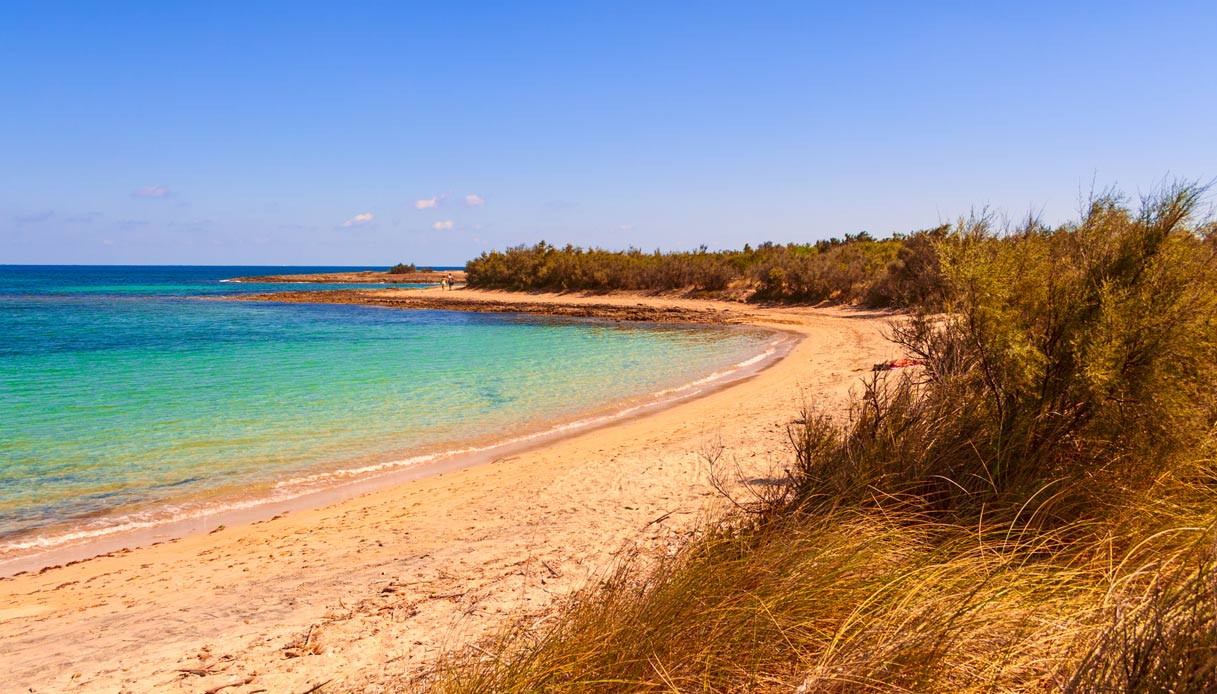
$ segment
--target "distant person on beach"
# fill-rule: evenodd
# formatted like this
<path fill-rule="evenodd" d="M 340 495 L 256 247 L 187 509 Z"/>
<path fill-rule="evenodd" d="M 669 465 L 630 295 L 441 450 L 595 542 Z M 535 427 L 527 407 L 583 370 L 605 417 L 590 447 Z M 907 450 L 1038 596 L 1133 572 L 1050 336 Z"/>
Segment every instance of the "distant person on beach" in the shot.
<path fill-rule="evenodd" d="M 441 278 L 441 282 L 440 284 L 441 290 L 447 290 L 448 288 L 448 282 L 446 278 Z"/>
<path fill-rule="evenodd" d="M 447 284 L 450 289 L 453 287 L 454 283 L 454 279 L 452 273 L 448 273 L 447 278 Z"/>

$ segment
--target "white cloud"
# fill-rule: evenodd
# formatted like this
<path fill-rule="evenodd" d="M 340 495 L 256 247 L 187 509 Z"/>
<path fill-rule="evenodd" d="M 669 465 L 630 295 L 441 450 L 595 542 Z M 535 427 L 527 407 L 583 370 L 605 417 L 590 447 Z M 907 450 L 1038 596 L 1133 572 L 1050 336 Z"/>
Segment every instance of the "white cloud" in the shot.
<path fill-rule="evenodd" d="M 366 225 L 370 223 L 374 220 L 374 215 L 369 212 L 364 213 L 360 213 L 342 223 L 342 228 L 349 228 Z"/>
<path fill-rule="evenodd" d="M 485 205 L 485 199 L 479 195 L 471 193 L 464 196 L 464 202 L 467 207 L 481 207 Z"/>
<path fill-rule="evenodd" d="M 454 224 L 453 220 L 446 220 L 442 221 L 436 222 L 432 225 L 434 229 L 438 231 L 447 230 L 451 230 L 454 228 Z"/>
<path fill-rule="evenodd" d="M 415 200 L 414 207 L 419 210 L 436 208 L 440 200 L 437 196 L 431 198 Z"/>
<path fill-rule="evenodd" d="M 167 186 L 161 185 L 147 185 L 139 188 L 132 192 L 132 197 L 153 199 L 164 198 L 171 196 L 172 192 Z"/>

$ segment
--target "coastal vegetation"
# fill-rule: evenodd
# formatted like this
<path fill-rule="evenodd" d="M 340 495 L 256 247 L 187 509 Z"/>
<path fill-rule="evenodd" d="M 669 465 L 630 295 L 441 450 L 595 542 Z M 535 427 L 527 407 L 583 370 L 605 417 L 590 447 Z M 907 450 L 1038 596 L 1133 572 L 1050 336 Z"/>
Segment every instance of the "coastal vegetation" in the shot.
<path fill-rule="evenodd" d="M 698 286 L 723 288 L 746 276 L 767 300 L 844 300 L 911 307 L 910 314 L 892 323 L 891 338 L 922 366 L 873 374 L 866 382 L 847 422 L 834 421 L 810 403 L 791 417 L 786 476 L 737 501 L 737 511 L 708 525 L 674 555 L 636 555 L 599 583 L 574 596 L 545 627 L 523 619 L 473 650 L 451 655 L 418 685 L 437 692 L 616 691 L 955 692 L 959 691 L 1170 692 L 1209 691 L 1217 673 L 1217 317 L 1217 227 L 1198 218 L 1203 188 L 1174 184 L 1133 206 L 1117 194 L 1095 195 L 1079 221 L 1051 229 L 1033 220 L 1002 230 L 986 216 L 888 241 L 856 238 L 820 246 L 767 246 L 738 253 L 618 254 L 539 245 L 486 255 L 469 265 L 470 279 L 501 287 L 537 272 L 536 289 L 561 281 L 644 284 L 684 268 L 693 277 L 730 276 Z M 615 268 L 598 280 L 593 269 Z M 824 276 L 830 266 L 850 270 Z"/>
<path fill-rule="evenodd" d="M 408 264 L 398 263 L 388 270 L 388 274 L 395 275 L 399 275 L 413 273 L 418 271 L 417 266 L 413 263 Z"/>
<path fill-rule="evenodd" d="M 809 244 L 762 244 L 736 251 L 710 251 L 703 247 L 693 252 L 644 252 L 638 249 L 615 251 L 567 246 L 559 248 L 544 242 L 483 253 L 466 265 L 470 287 L 533 291 L 689 290 L 712 296 L 751 298 L 756 301 L 811 303 L 823 302 L 858 303 L 874 307 L 905 307 L 925 304 L 938 294 L 939 278 L 933 242 L 945 236 L 948 226 L 879 240 L 864 232 Z"/>

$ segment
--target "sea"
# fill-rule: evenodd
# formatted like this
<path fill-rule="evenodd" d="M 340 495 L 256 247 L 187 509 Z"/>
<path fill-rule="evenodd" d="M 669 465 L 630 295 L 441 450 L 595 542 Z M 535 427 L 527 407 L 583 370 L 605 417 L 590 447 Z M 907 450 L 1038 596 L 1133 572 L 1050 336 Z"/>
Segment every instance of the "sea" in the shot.
<path fill-rule="evenodd" d="M 0 266 L 0 564 L 122 533 L 291 499 L 451 458 L 593 426 L 711 388 L 771 358 L 782 338 L 754 328 L 642 324 L 504 314 L 228 300 L 238 294 L 343 288 L 351 285 L 235 283 L 235 277 L 364 269 L 312 267 Z"/>

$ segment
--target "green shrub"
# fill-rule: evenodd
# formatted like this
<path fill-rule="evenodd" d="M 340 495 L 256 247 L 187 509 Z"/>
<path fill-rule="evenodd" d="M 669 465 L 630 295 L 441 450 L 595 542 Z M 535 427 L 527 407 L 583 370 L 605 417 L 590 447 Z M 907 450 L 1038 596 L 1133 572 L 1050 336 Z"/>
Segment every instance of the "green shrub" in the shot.
<path fill-rule="evenodd" d="M 926 367 L 918 378 L 873 379 L 856 406 L 854 427 L 840 444 L 824 444 L 823 422 L 812 417 L 793 435 L 799 454 L 802 494 L 860 499 L 880 490 L 886 498 L 910 498 L 955 512 L 977 512 L 983 505 L 1015 508 L 1051 487 L 1052 513 L 1065 523 L 1141 494 L 1188 462 L 1210 441 L 1217 416 L 1217 266 L 1213 243 L 1188 222 L 1200 195 L 1195 187 L 1176 187 L 1145 203 L 1139 214 L 1123 208 L 1113 196 L 1097 199 L 1082 222 L 1051 231 L 1032 223 L 1010 234 L 995 234 L 985 220 L 968 220 L 937 240 L 947 314 L 924 312 L 893 326 L 893 338 Z"/>
<path fill-rule="evenodd" d="M 739 269 L 740 260 L 737 253 L 710 253 L 703 250 L 692 253 L 644 253 L 637 249 L 617 252 L 568 246 L 560 249 L 541 241 L 532 247 L 518 246 L 502 251 L 485 252 L 467 264 L 469 286 L 527 291 L 560 291 L 661 290 L 690 289 L 702 291 L 721 291 L 741 275 Z"/>
<path fill-rule="evenodd" d="M 938 257 L 938 248 L 948 237 L 950 227 L 945 225 L 934 229 L 919 231 L 901 239 L 901 245 L 896 254 L 896 259 L 887 265 L 885 273 L 869 285 L 863 303 L 872 307 L 918 307 L 935 311 L 941 309 L 946 295 L 946 291 Z"/>
<path fill-rule="evenodd" d="M 919 232 L 911 236 L 876 241 L 865 233 L 810 245 L 767 243 L 737 251 L 708 252 L 704 247 L 694 252 L 646 253 L 634 248 L 618 252 L 569 246 L 560 249 L 544 242 L 484 253 L 467 264 L 470 286 L 525 291 L 656 291 L 689 290 L 719 294 L 735 288 L 756 300 L 791 303 L 861 303 L 873 306 L 907 307 L 938 299 L 941 292 L 934 245 L 925 239 L 934 232 Z"/>
<path fill-rule="evenodd" d="M 756 286 L 755 300 L 789 303 L 865 303 L 872 292 L 872 287 L 881 281 L 903 245 L 902 240 L 896 238 L 878 241 L 865 234 L 847 237 L 844 241 L 834 239 L 811 246 L 770 247 L 752 269 L 751 276 Z M 895 305 L 889 301 L 883 305 Z"/>
<path fill-rule="evenodd" d="M 883 296 L 918 296 L 922 311 L 892 326 L 892 337 L 925 366 L 871 377 L 844 426 L 809 408 L 787 428 L 795 451 L 789 484 L 748 515 L 711 525 L 675 557 L 631 565 L 573 599 L 545 631 L 509 630 L 474 656 L 443 661 L 430 685 L 438 691 L 712 691 L 743 692 L 965 691 L 1174 692 L 1209 691 L 1217 674 L 1217 608 L 1213 544 L 1217 539 L 1217 239 L 1213 226 L 1193 220 L 1202 189 L 1176 185 L 1131 210 L 1113 194 L 1097 198 L 1081 221 L 1052 230 L 1031 221 L 1011 233 L 997 233 L 983 217 L 910 237 L 885 267 Z M 821 272 L 884 253 L 869 239 L 814 247 L 769 247 L 752 267 L 776 293 L 803 292 Z M 859 291 L 857 262 L 834 286 Z"/>

